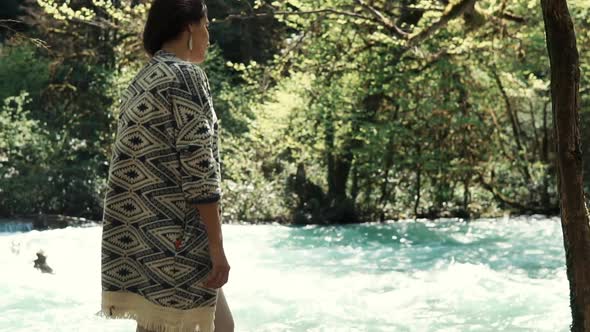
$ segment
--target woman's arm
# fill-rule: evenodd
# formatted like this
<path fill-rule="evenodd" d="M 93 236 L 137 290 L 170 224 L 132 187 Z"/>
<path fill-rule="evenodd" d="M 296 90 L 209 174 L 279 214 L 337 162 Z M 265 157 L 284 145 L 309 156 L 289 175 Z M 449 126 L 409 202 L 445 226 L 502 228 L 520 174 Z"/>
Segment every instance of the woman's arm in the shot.
<path fill-rule="evenodd" d="M 197 204 L 195 205 L 198 210 L 202 220 L 206 227 L 208 238 L 211 258 L 213 266 L 210 276 L 204 285 L 211 288 L 219 288 L 227 283 L 230 267 L 224 252 L 220 215 L 219 201 L 211 203 Z"/>
<path fill-rule="evenodd" d="M 223 195 L 221 188 L 220 168 L 216 159 L 215 151 L 213 115 L 208 92 L 208 86 L 206 74 L 199 68 L 191 65 L 182 64 L 177 67 L 179 80 L 171 85 L 169 93 L 177 132 L 175 145 L 179 156 L 182 187 L 186 201 L 192 207 L 197 209 L 201 220 L 206 227 L 212 264 L 212 270 L 208 279 L 204 284 L 205 287 L 219 288 L 227 282 L 230 267 L 225 256 L 221 229 L 220 210 L 220 201 Z"/>
<path fill-rule="evenodd" d="M 209 246 L 211 250 L 223 250 L 223 240 L 221 228 L 221 220 L 220 215 L 219 202 L 200 204 L 195 204 L 196 209 L 197 208 L 202 220 L 206 227 L 208 235 Z"/>

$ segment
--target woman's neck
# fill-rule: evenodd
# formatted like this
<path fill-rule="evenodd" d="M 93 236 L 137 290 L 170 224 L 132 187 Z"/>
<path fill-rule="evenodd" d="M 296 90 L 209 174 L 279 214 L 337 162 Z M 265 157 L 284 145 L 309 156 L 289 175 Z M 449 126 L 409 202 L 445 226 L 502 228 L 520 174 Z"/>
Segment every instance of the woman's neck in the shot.
<path fill-rule="evenodd" d="M 172 40 L 164 43 L 161 48 L 163 50 L 173 54 L 178 58 L 185 61 L 189 62 L 191 61 L 190 52 L 186 44 L 185 39 L 183 33 L 182 37 L 176 40 Z"/>

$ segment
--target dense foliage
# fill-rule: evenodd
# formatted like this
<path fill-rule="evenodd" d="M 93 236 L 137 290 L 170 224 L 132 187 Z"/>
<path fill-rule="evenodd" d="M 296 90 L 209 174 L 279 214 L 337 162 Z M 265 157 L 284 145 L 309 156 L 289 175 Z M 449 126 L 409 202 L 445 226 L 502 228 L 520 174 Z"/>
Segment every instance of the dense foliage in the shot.
<path fill-rule="evenodd" d="M 342 223 L 419 216 L 474 216 L 513 213 L 558 213 L 549 91 L 549 70 L 539 1 L 473 0 L 290 0 L 264 1 L 210 0 L 208 4 L 212 27 L 212 46 L 205 67 L 213 86 L 215 109 L 221 119 L 222 136 L 223 210 L 225 220 L 265 221 L 276 220 L 304 223 Z M 14 0 L 0 4 L 0 23 L 5 41 L 0 49 L 0 97 L 3 101 L 0 116 L 0 214 L 8 215 L 23 213 L 62 213 L 100 219 L 102 198 L 116 119 L 118 94 L 147 59 L 141 48 L 140 35 L 147 7 L 145 1 L 64 0 Z M 590 4 L 581 0 L 569 2 L 577 30 L 583 73 L 590 71 Z M 582 109 L 583 141 L 590 130 L 588 77 L 582 76 Z M 585 159 L 590 155 L 590 149 L 584 144 Z"/>

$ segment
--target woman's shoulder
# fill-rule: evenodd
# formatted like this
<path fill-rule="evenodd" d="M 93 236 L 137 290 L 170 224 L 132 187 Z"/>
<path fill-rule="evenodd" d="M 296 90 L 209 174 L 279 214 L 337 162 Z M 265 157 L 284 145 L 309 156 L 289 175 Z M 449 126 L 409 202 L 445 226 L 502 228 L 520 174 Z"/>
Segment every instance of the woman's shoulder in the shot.
<path fill-rule="evenodd" d="M 129 87 L 135 87 L 138 89 L 146 91 L 152 90 L 155 88 L 160 89 L 167 86 L 177 79 L 176 70 L 173 65 L 155 57 L 153 57 L 137 72 Z"/>
<path fill-rule="evenodd" d="M 204 85 L 207 80 L 207 77 L 204 70 L 199 66 L 195 64 L 188 62 L 181 61 L 171 64 L 174 71 L 178 80 L 180 84 L 195 85 Z"/>
<path fill-rule="evenodd" d="M 185 77 L 189 75 L 194 78 L 199 79 L 206 79 L 206 74 L 203 68 L 197 64 L 191 62 L 185 61 L 177 57 L 173 54 L 169 52 L 162 50 L 158 50 L 154 55 L 152 59 L 158 66 L 163 66 L 169 68 L 177 77 L 178 78 Z"/>
<path fill-rule="evenodd" d="M 203 98 L 210 95 L 208 79 L 203 69 L 197 65 L 187 62 L 177 62 L 170 65 L 174 73 L 175 78 L 170 87 L 174 90 L 180 90 L 194 94 L 197 94 Z"/>

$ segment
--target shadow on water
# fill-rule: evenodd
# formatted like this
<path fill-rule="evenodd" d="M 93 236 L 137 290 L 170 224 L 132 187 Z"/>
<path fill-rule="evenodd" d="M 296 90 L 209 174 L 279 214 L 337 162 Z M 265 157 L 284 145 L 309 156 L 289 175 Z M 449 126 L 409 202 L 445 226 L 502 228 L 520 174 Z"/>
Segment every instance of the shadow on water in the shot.
<path fill-rule="evenodd" d="M 303 244 L 312 247 L 318 247 L 359 246 L 363 248 L 372 247 L 379 248 L 384 245 L 393 246 L 449 245 L 451 246 L 465 244 L 456 236 L 468 234 L 471 223 L 463 221 L 423 221 L 419 220 L 385 223 L 368 223 L 348 225 L 337 225 L 289 226 L 291 235 L 275 244 L 280 247 L 294 246 L 299 247 Z"/>
<path fill-rule="evenodd" d="M 0 233 L 7 233 L 26 232 L 31 231 L 33 228 L 33 223 L 31 222 L 8 221 L 4 221 L 0 220 Z"/>
<path fill-rule="evenodd" d="M 401 272 L 430 270 L 435 266 L 446 266 L 457 263 L 462 264 L 484 265 L 495 271 L 507 271 L 518 274 L 525 274 L 532 278 L 544 278 L 562 267 L 564 262 L 560 247 L 553 242 L 561 241 L 558 225 L 545 218 L 544 221 L 533 218 L 517 218 L 513 219 L 485 219 L 468 221 L 456 219 L 422 220 L 408 220 L 384 223 L 369 223 L 349 225 L 327 225 L 287 226 L 287 233 L 276 238 L 272 243 L 273 248 L 284 250 L 299 251 L 303 250 L 312 251 L 318 260 L 330 261 L 351 259 L 355 257 L 366 262 L 366 266 L 373 272 L 386 271 L 397 271 Z"/>

